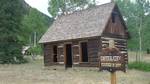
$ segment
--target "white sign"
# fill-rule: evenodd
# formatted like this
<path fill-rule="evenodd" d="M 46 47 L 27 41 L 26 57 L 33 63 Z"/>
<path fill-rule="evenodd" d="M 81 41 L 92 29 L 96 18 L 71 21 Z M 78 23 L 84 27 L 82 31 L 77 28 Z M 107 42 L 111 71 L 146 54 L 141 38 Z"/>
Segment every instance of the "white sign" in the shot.
<path fill-rule="evenodd" d="M 113 62 L 120 61 L 121 60 L 121 56 L 102 56 L 100 57 L 101 61 L 106 61 Z"/>

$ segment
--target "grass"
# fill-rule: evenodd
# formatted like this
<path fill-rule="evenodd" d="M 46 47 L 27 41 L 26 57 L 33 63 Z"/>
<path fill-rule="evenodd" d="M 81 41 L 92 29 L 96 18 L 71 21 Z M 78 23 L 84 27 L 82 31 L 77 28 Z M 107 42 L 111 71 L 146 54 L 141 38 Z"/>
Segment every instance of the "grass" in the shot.
<path fill-rule="evenodd" d="M 150 72 L 150 63 L 144 62 L 132 62 L 128 64 L 129 69 L 135 69 L 143 71 Z"/>
<path fill-rule="evenodd" d="M 105 71 L 103 72 L 99 72 L 97 68 L 89 67 L 75 67 L 65 70 L 64 66 L 54 66 L 44 67 L 43 60 L 43 59 L 37 59 L 34 61 L 32 61 L 28 63 L 22 64 L 6 64 L 4 65 L 0 64 L 0 84 L 110 84 L 110 73 Z M 150 72 L 145 72 L 133 69 L 134 70 L 130 70 L 130 68 L 126 73 L 118 71 L 116 74 L 117 74 L 117 84 L 149 84 L 150 82 L 149 78 L 150 76 Z"/>

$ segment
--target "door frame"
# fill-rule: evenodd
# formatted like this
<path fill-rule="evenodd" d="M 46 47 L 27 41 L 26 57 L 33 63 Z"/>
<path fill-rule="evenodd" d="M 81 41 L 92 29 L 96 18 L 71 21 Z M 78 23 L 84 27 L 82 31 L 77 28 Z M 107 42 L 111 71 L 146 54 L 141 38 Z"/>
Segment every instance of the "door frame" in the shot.
<path fill-rule="evenodd" d="M 79 60 L 80 63 L 84 63 L 82 61 L 83 56 L 82 56 L 82 49 L 81 50 L 82 46 L 81 46 L 81 43 L 86 42 L 87 43 L 87 53 L 88 53 L 88 40 L 79 41 L 79 55 L 80 55 Z M 85 63 L 85 62 L 84 62 Z"/>
<path fill-rule="evenodd" d="M 70 44 L 71 45 L 71 49 L 73 49 L 72 46 L 72 42 L 65 42 L 64 45 L 64 50 L 63 48 L 64 52 L 64 65 L 66 68 L 67 60 L 66 47 L 67 44 Z M 71 54 L 72 58 L 71 56 L 72 60 L 72 67 L 73 65 L 73 52 L 72 51 L 74 50 L 71 50 Z"/>
<path fill-rule="evenodd" d="M 58 62 L 58 45 L 52 45 L 53 55 L 52 53 L 53 57 L 53 62 L 56 63 Z M 56 53 L 53 52 L 55 52 L 54 49 L 55 47 L 56 49 Z M 55 55 L 56 57 L 56 62 L 54 61 L 55 59 Z"/>

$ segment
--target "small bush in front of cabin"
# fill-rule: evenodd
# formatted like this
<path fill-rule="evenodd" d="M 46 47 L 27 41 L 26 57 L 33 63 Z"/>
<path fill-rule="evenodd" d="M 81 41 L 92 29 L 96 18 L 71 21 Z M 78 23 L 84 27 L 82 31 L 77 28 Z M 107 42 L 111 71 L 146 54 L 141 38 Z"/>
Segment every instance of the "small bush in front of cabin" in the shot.
<path fill-rule="evenodd" d="M 150 72 L 150 63 L 144 62 L 133 62 L 128 64 L 129 69 L 135 69 L 143 71 Z"/>
<path fill-rule="evenodd" d="M 38 45 L 35 47 L 32 46 L 29 50 L 32 54 L 41 55 L 42 55 L 42 47 L 39 45 Z"/>

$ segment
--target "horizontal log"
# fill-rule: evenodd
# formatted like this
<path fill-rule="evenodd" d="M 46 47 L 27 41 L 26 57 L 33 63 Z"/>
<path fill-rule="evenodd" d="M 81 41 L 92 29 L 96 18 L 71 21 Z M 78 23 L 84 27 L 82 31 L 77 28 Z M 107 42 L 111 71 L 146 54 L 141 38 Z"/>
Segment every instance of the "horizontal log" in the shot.
<path fill-rule="evenodd" d="M 128 47 L 125 45 L 115 45 L 115 47 L 126 48 Z"/>
<path fill-rule="evenodd" d="M 79 47 L 79 45 L 74 45 L 71 47 Z"/>
<path fill-rule="evenodd" d="M 109 41 L 102 41 L 102 43 L 109 43 Z"/>
<path fill-rule="evenodd" d="M 105 37 L 101 37 L 102 40 L 113 40 L 111 39 L 116 40 L 122 40 L 126 41 L 126 39 L 116 38 Z"/>
<path fill-rule="evenodd" d="M 58 46 L 58 48 L 63 48 L 63 46 Z"/>
<path fill-rule="evenodd" d="M 127 46 L 127 43 L 123 42 L 115 42 L 115 45 L 122 45 Z"/>

